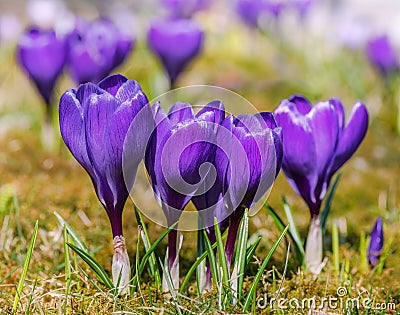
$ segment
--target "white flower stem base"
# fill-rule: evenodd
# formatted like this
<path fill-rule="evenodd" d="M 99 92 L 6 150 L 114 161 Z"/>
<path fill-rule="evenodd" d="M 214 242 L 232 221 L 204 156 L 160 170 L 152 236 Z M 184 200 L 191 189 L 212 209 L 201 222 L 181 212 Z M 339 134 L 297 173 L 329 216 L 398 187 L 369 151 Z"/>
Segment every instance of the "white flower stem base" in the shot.
<path fill-rule="evenodd" d="M 129 292 L 128 286 L 130 279 L 130 266 L 129 257 L 126 248 L 125 240 L 123 236 L 116 236 L 113 241 L 114 252 L 112 264 L 112 273 L 113 283 L 116 288 L 118 285 L 118 292 L 121 294 L 128 294 Z"/>
<path fill-rule="evenodd" d="M 315 274 L 319 274 L 323 266 L 323 261 L 322 263 L 323 255 L 323 244 L 321 224 L 320 217 L 316 216 L 311 219 L 308 236 L 307 238 L 305 252 L 305 261 L 307 270 L 308 270 Z"/>

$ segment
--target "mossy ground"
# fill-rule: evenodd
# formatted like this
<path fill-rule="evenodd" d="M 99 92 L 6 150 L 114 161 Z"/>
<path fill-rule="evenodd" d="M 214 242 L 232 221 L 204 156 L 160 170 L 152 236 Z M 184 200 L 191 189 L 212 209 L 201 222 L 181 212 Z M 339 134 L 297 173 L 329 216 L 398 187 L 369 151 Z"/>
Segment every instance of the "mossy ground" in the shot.
<path fill-rule="evenodd" d="M 180 84 L 204 83 L 222 86 L 235 91 L 247 98 L 260 110 L 273 110 L 281 100 L 295 93 L 302 93 L 314 101 L 340 96 L 348 109 L 358 97 L 365 102 L 371 113 L 370 127 L 366 139 L 355 155 L 342 169 L 343 175 L 336 194 L 329 220 L 326 246 L 327 266 L 317 278 L 303 272 L 291 258 L 279 297 L 292 298 L 336 296 L 339 287 L 346 287 L 351 296 L 371 297 L 378 302 L 393 302 L 400 311 L 400 257 L 397 241 L 400 237 L 400 182 L 399 178 L 400 138 L 392 128 L 397 104 L 385 94 L 385 86 L 362 57 L 354 52 L 340 51 L 323 58 L 324 53 L 316 51 L 311 63 L 307 54 L 284 44 L 277 45 L 273 38 L 263 35 L 242 33 L 240 38 L 250 45 L 242 45 L 233 28 L 224 38 L 224 45 L 220 46 L 218 35 L 207 40 L 205 52 L 180 79 Z M 110 295 L 98 289 L 78 270 L 68 300 L 65 293 L 66 283 L 62 266 L 64 256 L 62 230 L 53 214 L 55 210 L 76 229 L 91 249 L 96 249 L 95 258 L 110 272 L 112 247 L 110 229 L 106 214 L 99 204 L 88 176 L 67 151 L 55 126 L 55 133 L 58 145 L 49 150 L 43 147 L 40 135 L 43 108 L 35 91 L 13 60 L 13 47 L 1 47 L 0 88 L 0 184 L 12 186 L 19 204 L 9 204 L 0 215 L 0 309 L 2 314 L 10 313 L 27 247 L 35 221 L 39 219 L 39 232 L 18 312 L 29 314 L 102 314 L 167 313 L 176 309 L 160 292 L 143 282 L 140 292 L 131 297 L 115 299 Z M 360 270 L 359 242 L 361 232 L 368 233 L 378 215 L 384 218 L 386 243 L 391 244 L 382 274 L 367 270 Z M 151 98 L 166 90 L 164 80 L 160 75 L 161 68 L 146 49 L 140 44 L 120 72 L 139 81 Z M 302 237 L 306 236 L 309 217 L 306 207 L 280 174 L 270 196 L 269 203 L 283 215 L 281 195 L 285 195 L 290 203 Z M 250 235 L 257 234 L 264 236 L 256 255 L 262 260 L 279 234 L 272 221 L 264 211 L 260 211 L 251 221 Z M 286 248 L 282 245 L 274 255 L 257 293 L 261 298 L 265 292 L 272 296 L 281 283 Z M 180 302 L 182 309 L 198 313 L 205 310 L 209 313 L 218 313 L 218 296 L 213 291 L 199 299 L 194 282 Z M 332 220 L 345 220 L 345 229 L 341 234 L 340 260 L 342 271 L 334 271 L 330 251 L 329 238 Z M 137 241 L 137 229 L 132 202 L 128 201 L 124 214 L 124 229 L 131 261 L 135 260 L 135 245 Z M 195 262 L 196 233 L 187 232 L 185 236 L 181 257 L 181 275 Z M 56 99 L 73 84 L 65 76 L 57 86 Z M 163 228 L 147 221 L 151 239 L 155 240 L 162 232 Z M 244 286 L 249 287 L 258 264 L 255 258 Z M 79 264 L 96 284 L 96 279 L 84 263 Z M 323 309 L 319 312 L 345 313 L 343 309 Z M 254 308 L 255 313 L 270 313 L 270 309 Z M 309 313 L 309 310 L 289 310 L 289 313 Z M 228 311 L 239 314 L 242 310 L 238 307 Z M 372 310 L 368 314 L 392 312 Z M 160 246 L 161 258 L 166 246 Z"/>

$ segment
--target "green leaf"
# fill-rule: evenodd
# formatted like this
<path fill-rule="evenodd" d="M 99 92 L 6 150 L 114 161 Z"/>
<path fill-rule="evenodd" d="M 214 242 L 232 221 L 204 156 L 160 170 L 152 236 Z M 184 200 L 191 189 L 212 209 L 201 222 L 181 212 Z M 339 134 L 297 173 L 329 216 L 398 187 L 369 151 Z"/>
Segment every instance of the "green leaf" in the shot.
<path fill-rule="evenodd" d="M 83 260 L 84 260 L 93 271 L 101 282 L 110 290 L 114 289 L 114 286 L 111 280 L 108 276 L 104 269 L 101 266 L 94 258 L 90 256 L 90 254 L 79 247 L 74 245 L 70 243 L 66 244 Z"/>
<path fill-rule="evenodd" d="M 55 211 L 54 214 L 58 220 L 61 226 L 65 226 L 66 229 L 68 233 L 72 239 L 74 243 L 75 244 L 81 249 L 86 252 L 89 252 L 88 248 L 80 237 L 78 233 Z"/>
<path fill-rule="evenodd" d="M 237 270 L 237 280 L 235 279 L 232 281 L 237 281 L 237 285 L 238 299 L 240 301 L 242 293 L 242 289 L 245 269 L 246 265 L 246 254 L 247 250 L 248 232 L 248 210 L 246 209 L 240 225 L 238 241 L 236 254 L 235 261 L 234 270 Z"/>
<path fill-rule="evenodd" d="M 138 270 L 138 274 L 134 277 L 133 281 L 133 285 L 136 286 L 138 282 L 137 281 L 138 277 L 140 277 L 145 267 L 148 260 L 155 250 L 156 248 L 161 242 L 170 232 L 170 231 L 174 229 L 178 223 L 179 222 L 175 222 L 174 224 L 170 226 L 167 230 L 163 232 L 160 236 L 152 245 L 146 252 L 142 259 L 141 259 Z"/>
<path fill-rule="evenodd" d="M 335 224 L 333 224 L 332 229 L 332 251 L 334 259 L 334 269 L 335 271 L 339 271 L 340 267 L 339 252 L 339 233 L 338 226 Z"/>
<path fill-rule="evenodd" d="M 285 197 L 282 197 L 284 208 L 285 214 L 288 220 L 290 234 L 296 246 L 304 258 L 304 250 L 303 243 L 301 239 L 298 231 L 295 224 L 291 209 Z"/>
<path fill-rule="evenodd" d="M 341 177 L 341 173 L 339 173 L 336 177 L 334 182 L 329 192 L 324 204 L 324 208 L 323 211 L 321 215 L 321 228 L 323 232 L 323 236 L 325 233 L 325 231 L 327 219 L 330 212 L 332 200 L 337 187 L 339 183 L 339 181 Z"/>
<path fill-rule="evenodd" d="M 35 243 L 38 230 L 38 221 L 36 221 L 27 252 L 23 267 L 21 276 L 17 286 L 16 294 L 14 299 L 13 308 L 13 312 L 15 313 L 17 309 L 23 288 L 27 274 L 29 266 L 32 256 Z"/>
<path fill-rule="evenodd" d="M 243 312 L 247 312 L 248 308 L 249 308 L 256 290 L 256 288 L 265 270 L 270 259 L 289 228 L 289 225 L 287 225 L 283 232 L 282 232 L 269 251 L 267 255 L 259 269 L 253 281 L 250 289 L 247 295 L 243 308 Z"/>
<path fill-rule="evenodd" d="M 223 243 L 220 229 L 217 218 L 215 216 L 214 219 L 214 227 L 216 239 L 217 246 L 218 262 L 222 269 L 222 281 L 224 285 L 228 286 L 229 277 L 229 273 L 228 269 L 226 256 Z"/>
<path fill-rule="evenodd" d="M 262 238 L 261 236 L 258 236 L 257 240 L 252 244 L 248 247 L 246 255 L 246 269 L 253 256 L 255 251 L 260 243 L 260 242 Z"/>
<path fill-rule="evenodd" d="M 288 234 L 293 243 L 295 249 L 296 257 L 300 264 L 304 265 L 305 264 L 304 259 L 304 248 L 303 243 L 300 239 L 300 242 L 296 242 L 291 230 L 288 230 Z M 269 204 L 265 203 L 264 206 L 268 213 L 273 219 L 275 224 L 278 229 L 278 230 L 281 234 L 285 228 L 285 225 L 283 221 L 276 212 Z"/>
<path fill-rule="evenodd" d="M 134 208 L 137 221 L 138 225 L 141 227 L 140 234 L 142 238 L 146 252 L 150 250 L 151 246 L 150 245 L 151 243 L 147 228 L 143 221 L 141 214 L 138 212 L 136 206 Z M 151 276 L 153 277 L 155 286 L 159 288 L 161 285 L 161 279 L 158 268 L 157 267 L 156 258 L 154 252 L 152 252 L 149 258 L 149 267 Z"/>

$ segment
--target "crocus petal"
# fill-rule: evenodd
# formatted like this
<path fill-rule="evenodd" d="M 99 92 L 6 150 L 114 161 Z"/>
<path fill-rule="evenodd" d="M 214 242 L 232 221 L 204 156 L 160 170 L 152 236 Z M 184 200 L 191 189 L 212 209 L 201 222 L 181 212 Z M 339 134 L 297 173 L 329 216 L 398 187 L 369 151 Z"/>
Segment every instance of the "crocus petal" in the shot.
<path fill-rule="evenodd" d="M 172 126 L 176 126 L 179 123 L 189 119 L 193 119 L 194 115 L 193 110 L 191 105 L 187 103 L 177 102 L 169 109 L 168 113 L 168 117 Z"/>
<path fill-rule="evenodd" d="M 93 180 L 95 178 L 89 158 L 87 153 L 83 115 L 80 102 L 76 97 L 76 91 L 72 89 L 63 94 L 60 100 L 59 112 L 60 130 L 65 143 L 73 155 L 82 166 L 90 175 Z"/>
<path fill-rule="evenodd" d="M 98 83 L 98 86 L 114 96 L 116 96 L 117 93 L 123 84 L 128 81 L 128 79 L 122 75 L 118 74 L 116 75 L 109 76 Z"/>
<path fill-rule="evenodd" d="M 349 120 L 341 136 L 335 156 L 331 172 L 332 175 L 352 156 L 361 143 L 365 136 L 367 131 L 368 125 L 368 113 L 366 108 L 364 104 L 358 101 L 354 106 L 351 113 Z"/>
<path fill-rule="evenodd" d="M 296 95 L 292 95 L 288 100 L 292 103 L 294 103 L 298 112 L 304 115 L 308 114 L 311 110 L 312 108 L 312 104 L 303 96 L 299 94 L 294 94 Z"/>
<path fill-rule="evenodd" d="M 326 192 L 328 179 L 327 180 L 328 171 L 335 153 L 338 142 L 339 128 L 339 121 L 334 107 L 328 102 L 320 102 L 314 106 L 307 116 L 307 118 L 312 129 L 316 154 L 315 166 L 318 173 L 318 183 L 314 188 L 314 194 L 313 198 L 322 200 Z"/>
<path fill-rule="evenodd" d="M 344 128 L 345 120 L 345 110 L 343 105 L 340 99 L 336 97 L 329 100 L 330 104 L 333 105 L 333 106 L 338 117 L 338 120 L 340 133 L 340 135 L 343 128 Z"/>
<path fill-rule="evenodd" d="M 318 177 L 316 169 L 316 149 L 311 127 L 308 119 L 299 113 L 294 103 L 284 100 L 275 111 L 275 115 L 278 125 L 282 127 L 283 149 L 283 170 L 292 188 L 300 194 L 310 207 L 317 201 L 312 193 L 317 183 Z M 296 139 L 296 141 L 289 141 L 292 139 Z"/>
<path fill-rule="evenodd" d="M 225 117 L 225 110 L 223 102 L 219 100 L 215 100 L 210 102 L 201 109 L 196 115 L 196 117 L 198 117 L 209 122 L 212 122 L 218 125 L 220 125 L 224 119 Z M 208 120 L 212 117 L 210 115 L 204 116 L 202 117 L 203 113 L 213 112 L 214 113 L 213 118 L 212 120 Z"/>

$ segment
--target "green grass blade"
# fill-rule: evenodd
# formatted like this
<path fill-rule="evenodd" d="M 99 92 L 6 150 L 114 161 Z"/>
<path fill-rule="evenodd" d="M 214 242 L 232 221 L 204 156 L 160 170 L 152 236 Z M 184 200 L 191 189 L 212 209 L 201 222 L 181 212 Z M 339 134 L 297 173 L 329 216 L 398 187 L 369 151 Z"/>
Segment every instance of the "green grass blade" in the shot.
<path fill-rule="evenodd" d="M 83 260 L 84 260 L 93 271 L 101 282 L 110 290 L 114 289 L 114 286 L 111 280 L 108 276 L 107 274 L 98 262 L 92 257 L 90 255 L 88 252 L 86 252 L 79 247 L 74 245 L 70 243 L 66 244 Z"/>
<path fill-rule="evenodd" d="M 26 256 L 23 267 L 21 276 L 17 286 L 16 294 L 14 299 L 13 308 L 13 312 L 15 313 L 17 309 L 23 288 L 27 274 L 29 266 L 32 256 L 35 243 L 38 230 L 38 221 L 36 221 L 35 225 L 28 248 Z"/>
<path fill-rule="evenodd" d="M 141 226 L 141 233 L 142 241 L 143 241 L 146 252 L 150 250 L 151 246 L 150 245 L 151 243 L 147 228 L 143 221 L 143 219 L 141 215 L 137 210 L 136 206 L 135 205 L 134 210 L 138 225 Z M 158 271 L 156 258 L 154 252 L 152 252 L 149 258 L 149 263 L 150 273 L 154 280 L 154 283 L 156 287 L 161 287 L 161 277 Z"/>
<path fill-rule="evenodd" d="M 0 213 L 1 215 L 5 215 L 6 214 L 9 207 L 13 200 L 14 194 L 14 187 L 11 185 L 5 185 L 1 187 L 0 194 Z"/>
<path fill-rule="evenodd" d="M 333 224 L 332 229 L 332 250 L 334 261 L 334 270 L 338 272 L 340 268 L 339 251 L 339 233 L 338 226 L 335 224 Z"/>
<path fill-rule="evenodd" d="M 226 256 L 223 243 L 220 229 L 217 218 L 215 216 L 214 218 L 214 227 L 216 239 L 217 246 L 218 262 L 220 266 L 222 269 L 222 279 L 223 285 L 228 286 L 229 274 Z"/>
<path fill-rule="evenodd" d="M 269 215 L 273 218 L 275 225 L 280 233 L 285 229 L 285 225 L 283 221 L 276 212 L 269 204 L 265 203 L 264 207 Z M 289 229 L 287 233 L 293 242 L 293 243 L 296 255 L 296 257 L 300 264 L 304 265 L 304 247 L 302 242 L 296 243 L 295 238 L 292 234 L 290 230 Z"/>
<path fill-rule="evenodd" d="M 293 217 L 291 209 L 285 197 L 282 197 L 283 202 L 284 206 L 285 215 L 286 215 L 288 221 L 290 234 L 293 239 L 295 245 L 298 249 L 303 257 L 304 257 L 304 247 L 298 231 L 296 227 L 294 218 Z"/>
<path fill-rule="evenodd" d="M 78 247 L 84 251 L 87 252 L 89 252 L 87 247 L 76 231 L 55 211 L 54 214 L 59 222 L 61 226 L 65 226 L 67 231 L 69 235 L 72 239 L 74 243 Z"/>
<path fill-rule="evenodd" d="M 255 242 L 251 245 L 248 247 L 246 255 L 246 269 L 250 262 L 255 252 L 255 251 L 260 243 L 262 238 L 260 235 Z"/>
<path fill-rule="evenodd" d="M 238 300 L 241 300 L 244 275 L 246 264 L 247 243 L 248 241 L 248 210 L 246 209 L 240 226 L 239 233 L 238 243 L 236 253 L 234 271 L 235 269 L 238 271 L 237 275 L 237 279 L 233 279 L 233 281 L 237 281 L 237 286 Z"/>
<path fill-rule="evenodd" d="M 211 243 L 205 230 L 203 230 L 204 235 L 205 247 L 206 251 L 198 257 L 187 273 L 180 287 L 179 292 L 182 294 L 190 280 L 190 278 L 196 270 L 196 269 L 205 258 L 208 257 L 210 264 L 211 272 L 214 283 L 217 283 L 218 279 L 217 274 L 217 265 L 214 253 L 214 251 L 215 247 L 216 249 L 217 243 L 215 243 L 211 245 Z M 226 235 L 225 235 L 222 237 L 223 241 L 226 237 Z"/>
<path fill-rule="evenodd" d="M 288 225 L 275 242 L 269 251 L 267 255 L 259 269 L 253 281 L 250 289 L 247 295 L 243 308 L 243 312 L 247 312 L 247 311 L 251 304 L 257 286 L 264 272 L 270 259 L 289 228 L 289 225 Z"/>
<path fill-rule="evenodd" d="M 70 290 L 71 278 L 70 253 L 69 250 L 67 243 L 68 243 L 68 234 L 65 224 L 63 227 L 63 237 L 64 257 L 64 269 L 65 273 L 66 289 L 66 295 L 68 296 Z"/>
<path fill-rule="evenodd" d="M 359 256 L 360 254 L 360 269 L 362 272 L 366 272 L 368 271 L 368 267 L 367 248 L 367 237 L 365 232 L 363 230 L 360 235 Z"/>
<path fill-rule="evenodd" d="M 339 173 L 336 177 L 334 182 L 329 192 L 325 201 L 324 207 L 321 216 L 321 226 L 323 233 L 324 236 L 325 232 L 325 231 L 327 219 L 331 208 L 331 204 L 334 196 L 334 194 L 339 183 L 341 177 L 341 173 Z"/>
<path fill-rule="evenodd" d="M 170 231 L 174 229 L 178 223 L 179 222 L 176 222 L 160 235 L 160 236 L 151 246 L 146 252 L 142 259 L 141 259 L 138 270 L 138 274 L 134 276 L 133 283 L 134 287 L 137 283 L 137 278 L 140 277 L 145 267 L 147 262 L 150 257 L 154 252 L 157 247 L 161 242 L 170 232 Z"/>

